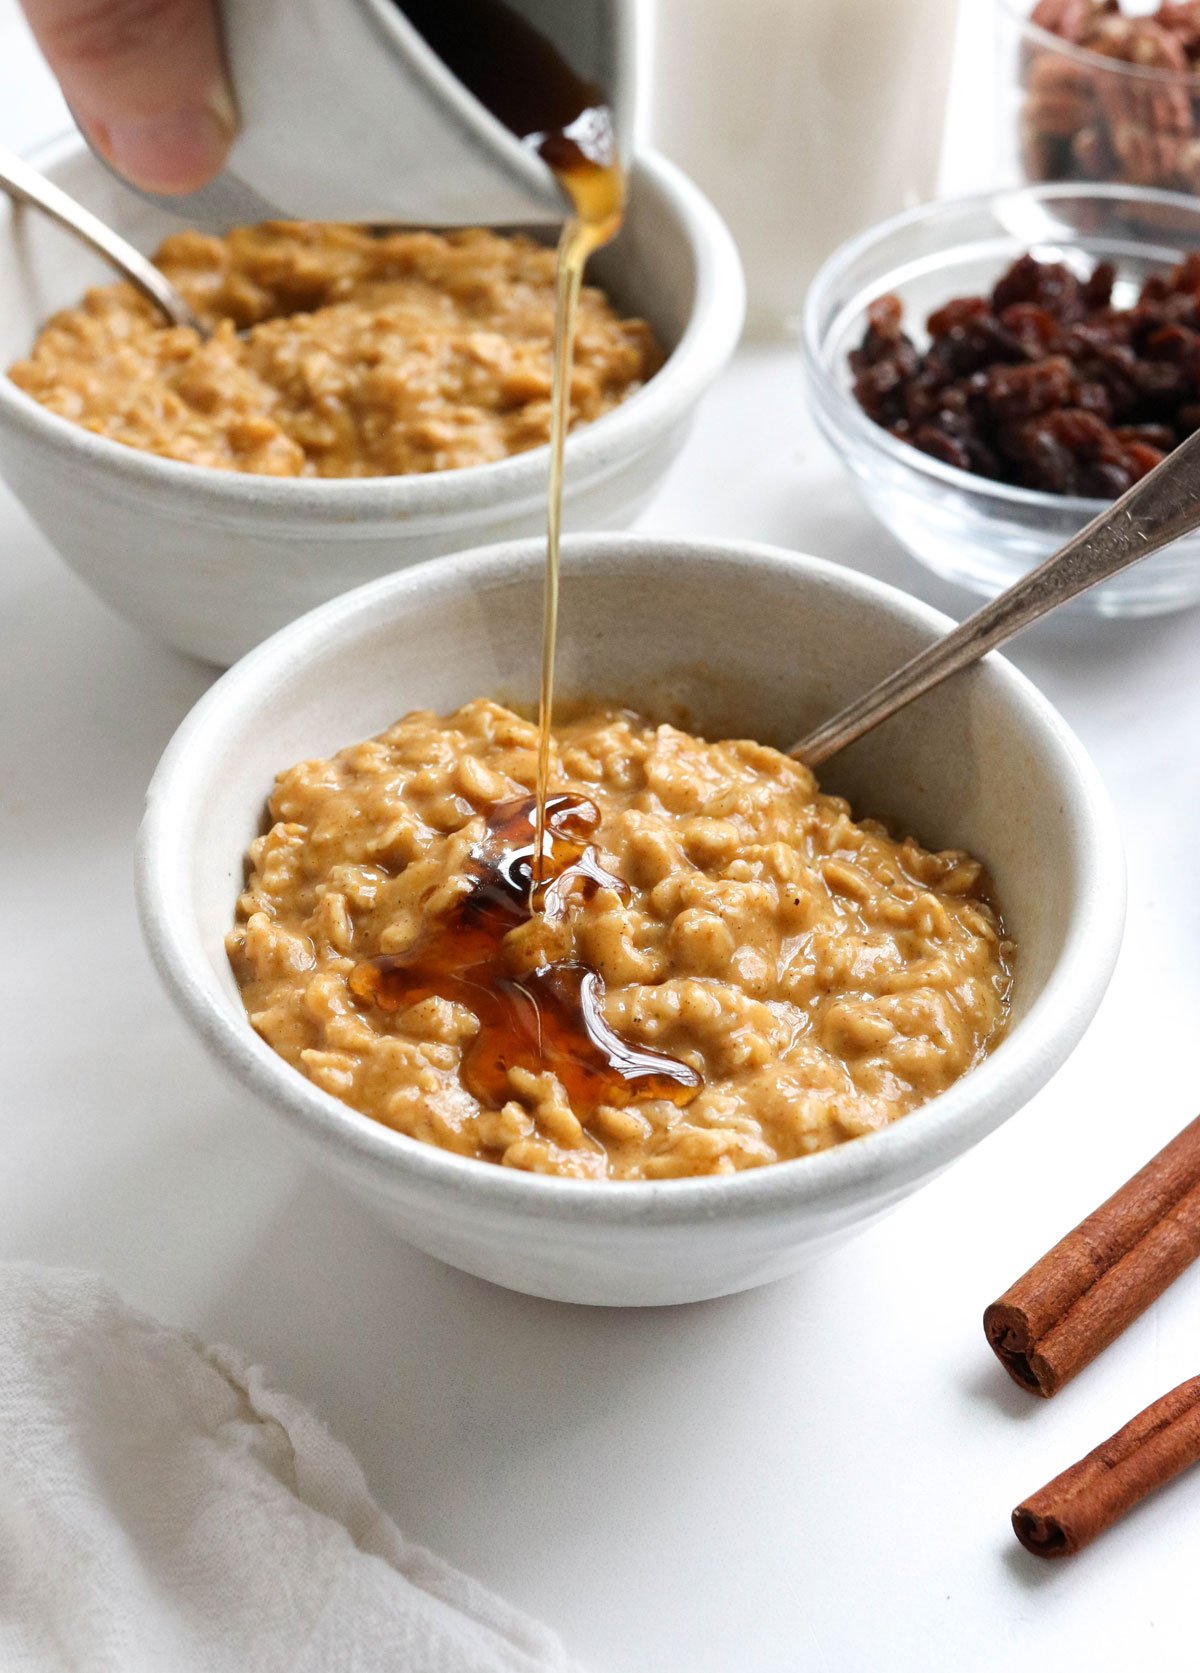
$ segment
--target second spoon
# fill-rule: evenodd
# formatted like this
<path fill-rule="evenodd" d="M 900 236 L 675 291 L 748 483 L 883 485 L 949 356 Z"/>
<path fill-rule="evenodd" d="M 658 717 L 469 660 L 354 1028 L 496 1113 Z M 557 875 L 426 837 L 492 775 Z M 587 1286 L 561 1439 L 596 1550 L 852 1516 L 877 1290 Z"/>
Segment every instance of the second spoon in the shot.
<path fill-rule="evenodd" d="M 17 202 L 40 210 L 90 248 L 157 307 L 171 324 L 191 328 L 205 338 L 211 334 L 178 290 L 150 260 L 86 208 L 12 152 L 0 147 L 0 188 Z"/>

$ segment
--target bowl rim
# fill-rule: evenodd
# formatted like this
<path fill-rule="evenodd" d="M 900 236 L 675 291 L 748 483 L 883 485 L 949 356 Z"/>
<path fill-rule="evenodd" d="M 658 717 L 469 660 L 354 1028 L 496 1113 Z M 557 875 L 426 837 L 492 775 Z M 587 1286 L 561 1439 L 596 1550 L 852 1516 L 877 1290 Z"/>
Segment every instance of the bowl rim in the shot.
<path fill-rule="evenodd" d="M 846 269 L 894 234 L 946 213 L 987 210 L 1009 198 L 1048 201 L 1065 198 L 1131 202 L 1187 212 L 1200 230 L 1200 200 L 1181 193 L 1109 183 L 1048 182 L 1037 184 L 1011 185 L 931 200 L 881 221 L 839 245 L 820 267 L 807 292 L 801 326 L 801 348 L 807 381 L 814 395 L 816 409 L 842 434 L 849 434 L 903 468 L 960 492 L 1036 514 L 1069 512 L 1077 516 L 1082 527 L 1109 506 L 1112 500 L 1075 495 L 1061 495 L 986 478 L 945 463 L 896 437 L 869 418 L 828 365 L 820 317 L 829 294 Z M 959 246 L 943 246 L 938 253 L 945 257 Z"/>
<path fill-rule="evenodd" d="M 216 518 L 299 515 L 343 523 L 506 511 L 544 499 L 548 444 L 486 464 L 421 474 L 359 478 L 283 478 L 231 471 L 159 457 L 90 431 L 49 410 L 12 382 L 0 367 L 0 419 L 26 434 L 33 444 L 63 456 L 68 468 L 82 464 L 109 474 L 132 491 L 163 491 L 192 500 L 198 513 Z M 631 166 L 631 197 L 642 179 L 660 193 L 689 247 L 695 266 L 695 297 L 683 330 L 660 370 L 622 404 L 567 436 L 567 492 L 602 478 L 639 453 L 692 406 L 730 356 L 740 336 L 745 312 L 745 288 L 739 255 L 731 234 L 711 202 L 673 162 L 649 148 L 640 150 Z M 83 138 L 71 129 L 34 152 L 38 166 L 49 171 L 88 152 Z M 11 217 L 0 236 L 11 237 Z"/>
<path fill-rule="evenodd" d="M 1160 85 L 1186 86 L 1193 94 L 1200 95 L 1200 71 L 1138 65 L 1111 58 L 1082 45 L 1069 41 L 1034 21 L 1030 11 L 1022 9 L 1024 0 L 1000 0 L 1001 6 L 1012 22 L 1046 49 L 1077 60 L 1095 70 L 1116 75 L 1123 75 Z M 1118 14 L 1130 21 L 1154 21 L 1154 14 L 1145 14 L 1144 18 L 1126 13 Z"/>
<path fill-rule="evenodd" d="M 1115 965 L 1124 923 L 1125 871 L 1115 817 L 1099 774 L 1065 721 L 1024 675 L 993 652 L 973 676 L 1000 683 L 1018 702 L 1032 730 L 1058 755 L 1064 793 L 1077 809 L 1079 886 L 1060 959 L 1028 1013 L 987 1059 L 945 1092 L 886 1129 L 803 1158 L 727 1175 L 654 1181 L 590 1181 L 529 1174 L 456 1155 L 393 1131 L 308 1082 L 207 990 L 212 970 L 190 907 L 188 818 L 206 774 L 222 754 L 222 737 L 259 707 L 306 656 L 352 642 L 385 609 L 399 614 L 410 594 L 453 596 L 485 573 L 539 574 L 545 543 L 535 537 L 430 560 L 348 592 L 283 628 L 224 674 L 196 704 L 169 742 L 150 784 L 136 846 L 136 897 L 144 936 L 168 996 L 217 1061 L 270 1109 L 343 1166 L 373 1171 L 375 1188 L 413 1188 L 505 1212 L 526 1212 L 607 1225 L 698 1223 L 726 1212 L 750 1219 L 900 1192 L 967 1149 L 1022 1105 L 1063 1062 L 1089 1024 Z M 946 616 L 895 588 L 824 560 L 760 543 L 612 534 L 568 537 L 563 548 L 564 574 L 605 562 L 657 557 L 680 569 L 728 558 L 793 575 L 800 584 L 847 593 L 857 604 L 935 636 L 953 625 Z"/>

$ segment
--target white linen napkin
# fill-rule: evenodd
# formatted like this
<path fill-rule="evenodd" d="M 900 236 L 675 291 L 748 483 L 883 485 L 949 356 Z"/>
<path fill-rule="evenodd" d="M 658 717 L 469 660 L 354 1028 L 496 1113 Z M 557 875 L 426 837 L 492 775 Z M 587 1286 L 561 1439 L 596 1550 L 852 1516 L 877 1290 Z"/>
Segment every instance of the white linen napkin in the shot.
<path fill-rule="evenodd" d="M 0 1667 L 7 1673 L 463 1673 L 578 1673 L 556 1637 L 427 1551 L 407 1542 L 370 1496 L 360 1467 L 314 1416 L 227 1348 L 212 1347 L 127 1308 L 102 1280 L 89 1274 L 15 1264 L 0 1266 Z"/>

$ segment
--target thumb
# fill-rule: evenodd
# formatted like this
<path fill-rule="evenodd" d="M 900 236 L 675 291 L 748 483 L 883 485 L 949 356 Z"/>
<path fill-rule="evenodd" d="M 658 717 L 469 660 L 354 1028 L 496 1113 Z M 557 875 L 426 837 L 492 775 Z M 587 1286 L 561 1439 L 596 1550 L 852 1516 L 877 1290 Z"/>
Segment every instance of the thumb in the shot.
<path fill-rule="evenodd" d="M 28 20 L 79 124 L 100 153 L 135 186 L 165 194 L 189 192 L 206 183 L 221 168 L 236 127 L 235 111 L 224 69 L 214 0 L 23 0 Z"/>

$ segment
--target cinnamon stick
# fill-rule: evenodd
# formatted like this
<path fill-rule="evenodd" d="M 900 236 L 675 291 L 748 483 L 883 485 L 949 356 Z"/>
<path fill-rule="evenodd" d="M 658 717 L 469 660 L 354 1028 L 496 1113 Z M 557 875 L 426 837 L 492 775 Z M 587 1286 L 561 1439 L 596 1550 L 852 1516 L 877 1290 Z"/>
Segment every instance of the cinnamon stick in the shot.
<path fill-rule="evenodd" d="M 1077 1553 L 1149 1494 L 1200 1459 L 1200 1377 L 1186 1381 L 1142 1412 L 1121 1430 L 1012 1511 L 1012 1525 L 1019 1542 L 1032 1553 L 1049 1559 Z"/>
<path fill-rule="evenodd" d="M 1200 1117 L 1178 1135 L 1114 1195 L 1057 1244 L 983 1314 L 987 1340 L 1014 1382 L 1048 1399 L 1104 1349 L 1200 1255 Z"/>

